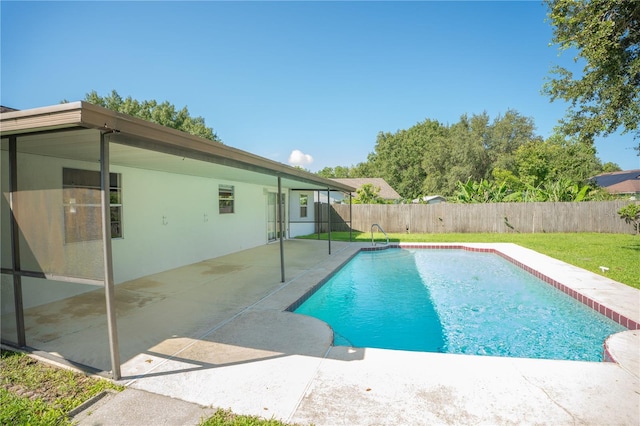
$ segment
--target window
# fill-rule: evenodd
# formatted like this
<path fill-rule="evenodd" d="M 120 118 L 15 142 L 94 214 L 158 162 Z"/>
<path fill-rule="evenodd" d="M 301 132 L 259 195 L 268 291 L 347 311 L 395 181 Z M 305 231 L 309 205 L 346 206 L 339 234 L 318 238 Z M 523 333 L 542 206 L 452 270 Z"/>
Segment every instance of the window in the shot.
<path fill-rule="evenodd" d="M 234 213 L 234 186 L 230 185 L 219 185 L 219 213 L 221 214 Z"/>
<path fill-rule="evenodd" d="M 300 197 L 299 201 L 300 205 L 300 217 L 302 218 L 306 218 L 307 216 L 308 196 L 307 194 L 301 194 Z"/>
<path fill-rule="evenodd" d="M 67 168 L 63 168 L 63 197 L 65 242 L 69 243 L 74 242 L 97 240 L 102 239 L 100 181 L 100 171 L 93 171 Z M 110 173 L 110 204 L 111 238 L 123 238 L 122 216 L 121 175 L 117 173 Z"/>

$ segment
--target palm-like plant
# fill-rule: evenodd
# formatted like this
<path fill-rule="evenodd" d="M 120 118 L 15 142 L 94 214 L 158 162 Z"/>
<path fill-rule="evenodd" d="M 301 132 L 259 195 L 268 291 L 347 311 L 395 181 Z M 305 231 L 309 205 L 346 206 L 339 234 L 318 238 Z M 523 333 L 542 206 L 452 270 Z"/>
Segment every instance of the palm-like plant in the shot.
<path fill-rule="evenodd" d="M 622 208 L 617 212 L 621 218 L 625 220 L 626 223 L 632 223 L 637 235 L 640 234 L 640 205 L 633 203 Z"/>

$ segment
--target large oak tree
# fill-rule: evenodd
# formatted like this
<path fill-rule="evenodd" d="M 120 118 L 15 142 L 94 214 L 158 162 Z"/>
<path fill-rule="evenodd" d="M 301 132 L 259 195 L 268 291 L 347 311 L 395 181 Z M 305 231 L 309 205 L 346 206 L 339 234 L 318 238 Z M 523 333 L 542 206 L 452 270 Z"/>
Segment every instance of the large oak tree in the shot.
<path fill-rule="evenodd" d="M 573 72 L 561 66 L 554 67 L 551 72 L 554 77 L 549 79 L 542 90 L 553 100 L 561 99 L 570 103 L 566 116 L 560 123 L 565 134 L 578 136 L 582 141 L 592 143 L 595 136 L 604 136 L 620 131 L 640 137 L 640 1 L 621 0 L 547 0 L 549 21 L 553 27 L 553 42 L 562 50 L 576 49 L 574 60 L 584 65 L 581 75 L 574 76 Z M 640 156 L 640 140 L 637 149 Z"/>

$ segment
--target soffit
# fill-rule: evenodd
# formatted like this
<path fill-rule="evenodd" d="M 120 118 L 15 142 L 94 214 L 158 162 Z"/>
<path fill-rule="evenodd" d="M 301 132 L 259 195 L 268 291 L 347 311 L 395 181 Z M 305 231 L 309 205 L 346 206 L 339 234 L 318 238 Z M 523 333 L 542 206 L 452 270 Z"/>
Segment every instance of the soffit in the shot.
<path fill-rule="evenodd" d="M 277 186 L 277 174 L 268 174 L 225 165 L 210 161 L 200 160 L 142 148 L 121 143 L 127 141 L 131 142 L 129 138 L 124 138 L 118 134 L 106 134 L 105 139 L 110 142 L 110 164 L 114 165 L 223 180 L 243 182 L 272 187 Z M 93 129 L 77 129 L 50 133 L 39 133 L 20 136 L 17 145 L 19 153 L 24 153 L 83 161 L 93 163 L 98 167 L 100 157 L 99 146 L 100 131 Z M 307 189 L 321 189 L 326 190 L 327 186 L 305 182 L 285 176 L 281 176 L 282 186 L 286 188 Z M 8 149 L 4 142 L 1 149 Z M 221 162 L 225 159 L 212 159 Z"/>

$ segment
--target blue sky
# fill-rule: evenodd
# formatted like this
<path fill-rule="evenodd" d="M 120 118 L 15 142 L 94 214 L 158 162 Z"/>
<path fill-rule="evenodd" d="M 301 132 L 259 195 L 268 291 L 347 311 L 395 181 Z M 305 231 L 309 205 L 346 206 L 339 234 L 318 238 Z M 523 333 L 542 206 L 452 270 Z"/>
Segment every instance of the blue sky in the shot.
<path fill-rule="evenodd" d="M 570 53 L 559 56 L 556 46 L 549 47 L 553 30 L 545 20 L 546 8 L 540 1 L 507 2 L 18 2 L 0 1 L 1 41 L 0 103 L 5 106 L 24 109 L 83 99 L 91 89 L 104 96 L 114 88 L 121 96 L 170 102 L 180 108 L 186 105 L 193 116 L 202 116 L 226 144 L 287 164 L 293 150 L 302 153 L 302 166 L 315 172 L 326 166 L 356 165 L 374 150 L 377 133 L 406 129 L 427 118 L 453 125 L 461 115 L 486 112 L 493 118 L 511 108 L 535 120 L 538 135 L 548 137 L 566 109 L 564 103 L 551 103 L 540 91 L 552 65 L 574 66 Z M 616 135 L 597 141 L 598 155 L 603 162 L 613 161 L 625 169 L 640 168 L 631 135 Z"/>

